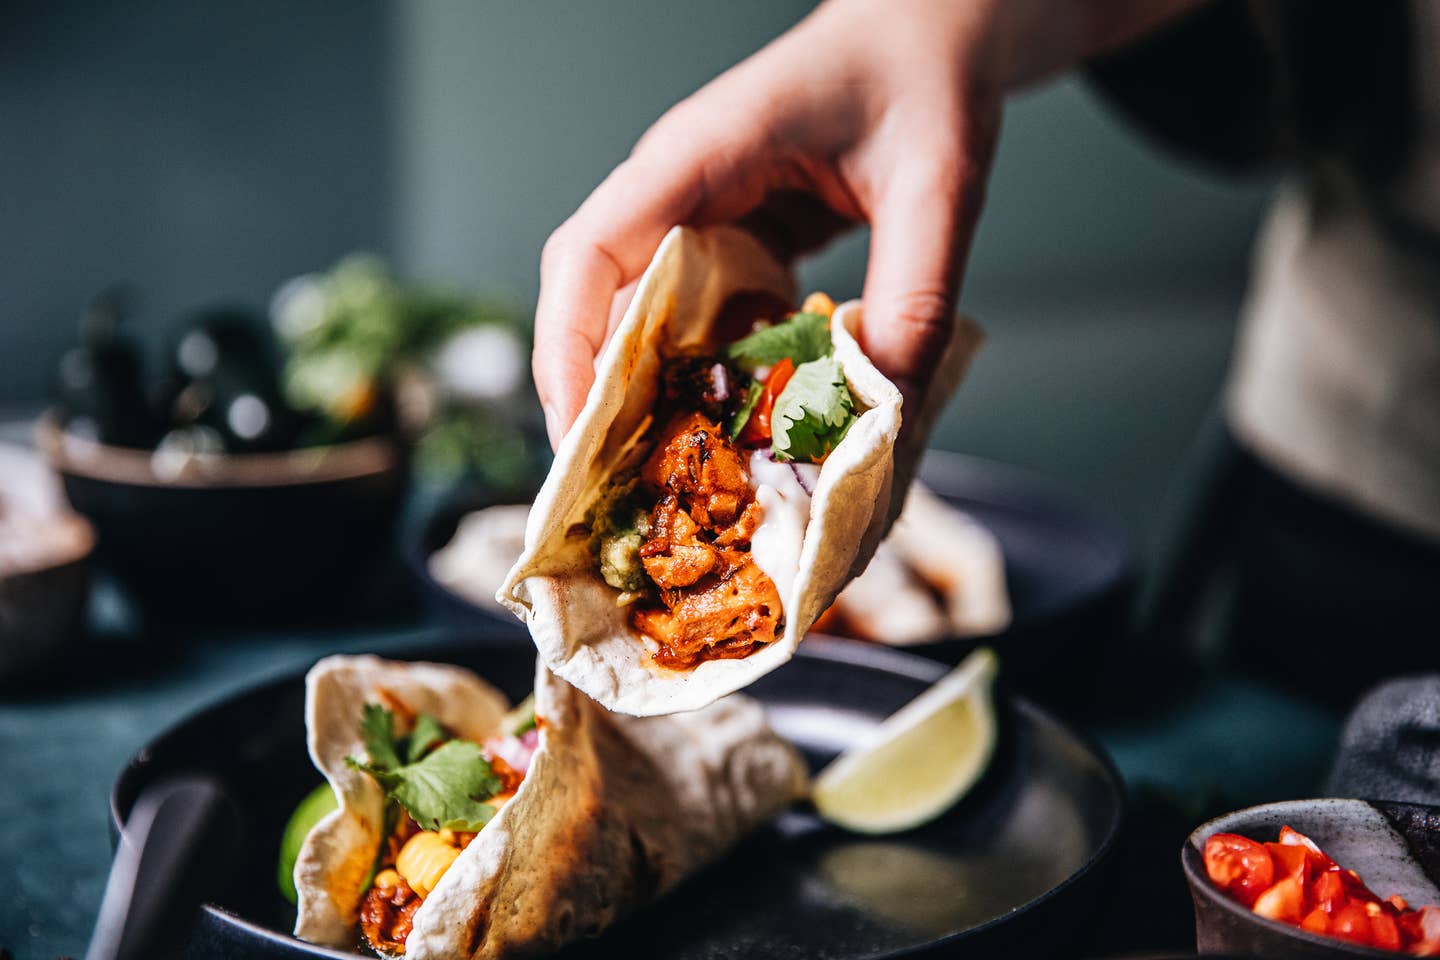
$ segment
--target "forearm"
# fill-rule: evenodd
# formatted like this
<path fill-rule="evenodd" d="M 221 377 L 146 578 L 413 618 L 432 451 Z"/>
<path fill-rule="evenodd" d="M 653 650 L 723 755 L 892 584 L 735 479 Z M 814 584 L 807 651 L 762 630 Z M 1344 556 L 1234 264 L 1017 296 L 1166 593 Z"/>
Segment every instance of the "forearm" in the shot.
<path fill-rule="evenodd" d="M 1157 29 L 1211 0 L 1001 0 L 995 11 L 1004 23 L 997 38 L 1004 67 L 1005 88 L 1015 89 L 1073 67 L 1086 60 L 1107 53 Z"/>

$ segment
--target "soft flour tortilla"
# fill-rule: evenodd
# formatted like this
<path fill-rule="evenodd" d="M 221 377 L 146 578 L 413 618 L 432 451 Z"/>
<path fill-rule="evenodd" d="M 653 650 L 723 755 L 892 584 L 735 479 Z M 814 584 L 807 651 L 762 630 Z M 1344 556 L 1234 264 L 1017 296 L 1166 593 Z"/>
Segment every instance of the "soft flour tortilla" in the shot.
<path fill-rule="evenodd" d="M 1011 615 L 1002 548 L 996 536 L 972 517 L 948 504 L 918 482 L 911 485 L 903 511 L 862 575 L 850 582 L 835 600 L 835 609 L 854 635 L 896 646 L 926 644 L 957 637 L 992 636 L 1009 627 Z"/>
<path fill-rule="evenodd" d="M 357 910 L 382 836 L 385 801 L 384 792 L 370 776 L 345 764 L 346 756 L 367 756 L 358 727 L 365 703 L 398 701 L 417 713 L 430 713 L 459 737 L 477 742 L 496 733 L 509 705 L 504 695 L 467 671 L 447 665 L 424 663 L 395 663 L 372 656 L 336 656 L 321 660 L 306 676 L 306 713 L 307 743 L 312 760 L 331 785 L 340 806 L 311 829 L 297 859 L 294 876 L 298 899 L 295 935 L 310 942 L 347 947 L 356 943 Z"/>
<path fill-rule="evenodd" d="M 758 702 L 735 696 L 694 714 L 638 720 L 609 713 L 538 665 L 535 692 L 536 714 L 542 719 L 540 743 L 521 788 L 458 857 L 415 914 L 406 958 L 500 958 L 546 954 L 577 938 L 597 933 L 623 914 L 655 898 L 802 795 L 807 785 L 802 761 L 791 747 L 770 730 Z M 357 728 L 364 702 L 383 699 L 380 688 L 419 711 L 433 712 L 456 732 L 477 741 L 497 732 L 505 700 L 467 671 L 455 667 L 390 662 L 367 657 L 331 657 L 315 665 L 307 679 L 307 719 L 312 757 L 333 785 L 342 806 L 311 830 L 294 871 L 299 894 L 298 937 L 333 946 L 353 946 L 363 879 L 381 840 L 382 795 L 371 778 L 344 766 L 344 755 L 362 753 Z"/>
<path fill-rule="evenodd" d="M 485 508 L 468 514 L 462 518 L 452 539 L 428 559 L 428 570 L 434 579 L 469 602 L 504 616 L 508 611 L 496 600 L 496 593 L 507 577 L 516 560 L 524 550 L 525 533 L 530 507 L 524 504 L 504 504 Z"/>
<path fill-rule="evenodd" d="M 858 301 L 840 305 L 831 322 L 832 339 L 859 414 L 843 441 L 828 455 L 818 477 L 792 588 L 782 598 L 785 628 L 776 641 L 741 659 L 708 660 L 689 670 L 666 669 L 653 662 L 654 644 L 629 625 L 629 608 L 616 606 L 617 592 L 603 581 L 582 537 L 568 537 L 646 430 L 658 398 L 662 357 L 690 347 L 712 345 L 710 331 L 728 297 L 740 291 L 766 291 L 793 301 L 793 277 L 750 235 L 730 227 L 701 230 L 677 227 L 667 235 L 639 284 L 632 303 L 597 364 L 597 377 L 577 422 L 566 437 L 530 513 L 525 549 L 496 598 L 527 622 L 542 660 L 556 673 L 613 711 L 642 716 L 697 709 L 743 686 L 787 661 L 810 626 L 849 580 L 865 568 L 892 516 L 895 441 L 901 424 L 901 393 L 863 356 L 856 341 L 862 318 Z M 944 379 L 956 381 L 979 337 L 968 332 L 956 338 Z"/>
<path fill-rule="evenodd" d="M 1004 553 L 996 535 L 972 517 L 949 505 L 922 484 L 912 484 L 902 514 L 890 532 L 889 541 L 908 567 L 941 595 L 952 637 L 993 636 L 1009 627 L 1012 613 L 1006 579 Z"/>

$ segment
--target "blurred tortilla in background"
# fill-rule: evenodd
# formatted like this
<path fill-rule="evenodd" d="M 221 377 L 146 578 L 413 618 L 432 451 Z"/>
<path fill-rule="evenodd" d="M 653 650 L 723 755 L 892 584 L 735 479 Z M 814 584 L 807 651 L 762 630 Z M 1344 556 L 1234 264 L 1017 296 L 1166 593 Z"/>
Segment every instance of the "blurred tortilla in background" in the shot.
<path fill-rule="evenodd" d="M 919 483 L 913 484 L 901 515 L 863 574 L 848 585 L 817 623 L 815 630 L 900 646 L 999 634 L 1010 625 L 1011 611 L 1001 545 L 992 533 L 968 514 L 953 507 Z M 492 506 L 464 516 L 451 540 L 428 559 L 429 572 L 442 585 L 487 612 L 509 615 L 493 598 L 522 549 L 529 507 L 522 504 Z"/>

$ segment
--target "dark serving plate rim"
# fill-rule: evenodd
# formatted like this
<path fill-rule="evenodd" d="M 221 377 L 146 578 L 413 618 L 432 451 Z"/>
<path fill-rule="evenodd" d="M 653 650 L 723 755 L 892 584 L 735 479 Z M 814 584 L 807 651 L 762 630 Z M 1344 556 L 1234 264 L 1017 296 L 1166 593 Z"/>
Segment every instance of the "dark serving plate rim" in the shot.
<path fill-rule="evenodd" d="M 1407 956 L 1402 952 L 1373 948 L 1310 932 L 1300 927 L 1260 916 L 1222 893 L 1204 873 L 1201 852 L 1204 840 L 1216 832 L 1221 832 L 1219 824 L 1233 825 L 1234 821 L 1244 816 L 1280 812 L 1287 808 L 1302 808 L 1319 803 L 1364 804 L 1384 815 L 1373 800 L 1359 798 L 1317 797 L 1272 802 L 1239 809 L 1210 819 L 1193 830 L 1186 839 L 1181 850 L 1181 864 L 1192 892 L 1198 892 L 1209 902 L 1218 905 L 1230 915 L 1317 947 L 1335 950 L 1344 955 L 1366 958 L 1391 958 Z M 1384 801 L 1387 806 L 1398 808 L 1411 808 L 1440 813 L 1440 807 L 1422 804 Z"/>
<path fill-rule="evenodd" d="M 1124 780 L 1107 751 L 1097 740 L 1022 695 L 1004 692 L 998 696 L 1017 712 L 1054 725 L 1083 746 L 1100 765 L 1110 786 L 1114 802 L 1101 840 L 1084 864 L 1056 885 L 1004 914 L 967 929 L 897 950 L 870 955 L 862 960 L 884 960 L 926 954 L 972 938 L 1043 906 L 1089 875 L 1108 860 L 1118 840 L 1126 810 Z M 192 710 L 160 731 L 128 759 L 113 783 L 108 797 L 110 834 L 113 846 L 123 825 L 120 794 L 133 777 L 141 775 L 152 751 L 181 734 L 182 730 L 228 707 L 237 697 L 262 697 L 268 692 L 295 683 L 309 667 L 302 669 L 283 669 L 242 688 L 225 693 L 212 702 Z M 895 674 L 932 685 L 953 668 L 916 655 L 862 641 L 827 636 L 811 647 L 800 646 L 796 658 L 838 662 Z M 216 921 L 242 930 L 248 935 L 285 947 L 297 946 L 319 957 L 352 958 L 358 954 L 297 940 L 292 934 L 271 929 L 206 901 L 201 909 Z M 414 659 L 459 638 L 449 637 L 393 649 L 382 647 L 364 652 L 395 659 Z"/>

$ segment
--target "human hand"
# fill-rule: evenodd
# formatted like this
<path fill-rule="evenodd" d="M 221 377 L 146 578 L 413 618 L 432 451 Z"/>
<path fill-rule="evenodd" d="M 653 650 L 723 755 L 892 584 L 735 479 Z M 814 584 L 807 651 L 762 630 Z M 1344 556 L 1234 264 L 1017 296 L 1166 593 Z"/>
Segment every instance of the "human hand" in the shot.
<path fill-rule="evenodd" d="M 862 222 L 871 226 L 861 347 L 912 403 L 924 401 L 929 380 L 954 330 L 954 307 L 998 132 L 1002 97 L 1008 88 L 1066 65 L 1197 0 L 1156 0 L 830 0 L 790 31 L 667 112 L 544 247 L 532 366 L 551 441 L 555 446 L 577 417 L 594 377 L 594 360 L 626 308 L 635 284 L 670 226 L 742 222 L 787 260 L 817 247 L 841 231 Z"/>

